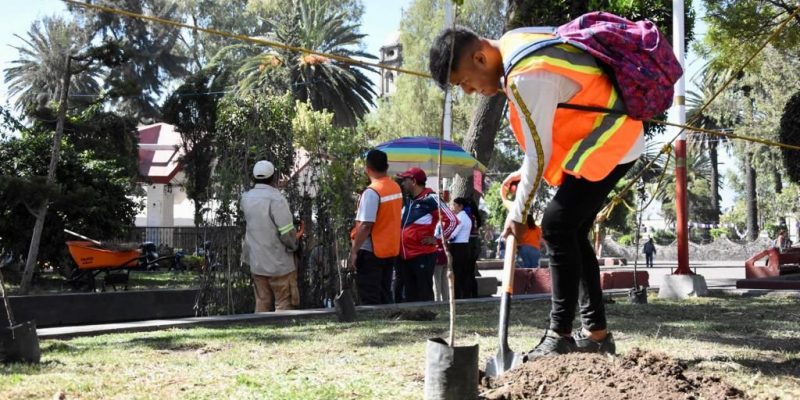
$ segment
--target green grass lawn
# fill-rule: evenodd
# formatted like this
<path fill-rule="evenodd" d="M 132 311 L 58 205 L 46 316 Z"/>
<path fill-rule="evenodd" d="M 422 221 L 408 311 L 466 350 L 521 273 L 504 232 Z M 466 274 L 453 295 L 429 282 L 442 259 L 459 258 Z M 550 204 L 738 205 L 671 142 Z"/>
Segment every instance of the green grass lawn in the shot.
<path fill-rule="evenodd" d="M 128 290 L 178 289 L 183 288 L 197 287 L 199 280 L 197 272 L 188 271 L 169 271 L 165 270 L 149 271 L 142 271 L 134 270 L 130 273 L 128 285 Z M 38 276 L 34 285 L 31 290 L 31 294 L 45 294 L 69 292 L 75 292 L 63 277 L 56 272 L 49 271 Z M 14 295 L 19 292 L 19 285 L 6 282 L 5 287 L 9 294 Z M 95 279 L 97 291 L 102 287 L 103 274 L 99 274 Z M 110 285 L 107 288 L 108 291 L 113 291 Z M 122 286 L 118 286 L 118 290 L 122 290 Z"/>
<path fill-rule="evenodd" d="M 383 312 L 361 313 L 359 323 L 340 324 L 330 317 L 293 321 L 278 325 L 243 325 L 214 328 L 175 329 L 148 333 L 114 334 L 65 340 L 43 340 L 41 365 L 10 365 L 0 367 L 0 398 L 49 398 L 62 391 L 69 398 L 136 398 L 165 399 L 179 398 L 326 399 L 417 399 L 422 397 L 426 337 L 447 337 L 447 307 L 432 308 L 440 314 L 433 322 L 393 321 Z M 723 295 L 672 303 L 651 298 L 651 304 L 638 306 L 620 302 L 608 305 L 609 319 L 621 353 L 633 347 L 662 351 L 687 362 L 691 369 L 721 376 L 725 381 L 758 398 L 800 398 L 800 297 L 772 296 L 749 298 Z M 497 303 L 467 305 L 459 307 L 457 344 L 480 344 L 481 361 L 496 353 Z M 531 349 L 545 326 L 550 303 L 529 301 L 513 304 L 510 346 L 518 351 Z"/>

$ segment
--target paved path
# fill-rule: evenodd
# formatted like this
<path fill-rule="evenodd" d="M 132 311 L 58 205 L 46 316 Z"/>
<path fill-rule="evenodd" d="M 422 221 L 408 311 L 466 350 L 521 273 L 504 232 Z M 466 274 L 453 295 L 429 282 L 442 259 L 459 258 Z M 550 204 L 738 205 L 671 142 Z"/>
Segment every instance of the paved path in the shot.
<path fill-rule="evenodd" d="M 706 280 L 707 286 L 711 288 L 735 287 L 736 280 L 745 279 L 744 261 L 700 261 L 689 264 L 692 271 L 703 276 Z M 641 263 L 637 268 L 641 271 L 647 271 L 649 276 L 649 283 L 651 287 L 656 288 L 660 287 L 665 275 L 671 274 L 677 267 L 677 262 L 673 261 L 656 261 L 653 268 L 643 268 Z M 628 266 L 620 267 L 601 267 L 601 271 L 633 271 L 632 260 Z M 501 276 L 502 270 L 494 269 L 488 270 L 480 270 L 481 276 L 490 276 L 495 277 L 499 280 Z"/>

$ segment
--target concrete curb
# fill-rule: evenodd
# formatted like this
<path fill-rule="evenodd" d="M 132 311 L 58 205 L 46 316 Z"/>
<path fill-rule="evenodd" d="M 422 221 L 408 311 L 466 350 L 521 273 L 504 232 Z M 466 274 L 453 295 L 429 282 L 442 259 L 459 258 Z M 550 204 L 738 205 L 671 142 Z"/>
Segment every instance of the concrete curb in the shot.
<path fill-rule="evenodd" d="M 40 339 L 60 339 L 116 333 L 146 332 L 174 328 L 216 326 L 234 324 L 275 324 L 289 320 L 301 320 L 327 316 L 335 316 L 335 311 L 331 308 L 322 308 L 251 314 L 242 314 L 219 316 L 179 318 L 104 324 L 56 327 L 36 329 Z M 416 302 L 407 303 L 367 306 L 358 306 L 356 311 L 364 313 L 418 308 L 447 307 L 448 302 Z M 481 298 L 456 300 L 457 305 L 500 302 L 498 297 L 486 297 Z M 514 301 L 541 301 L 550 299 L 550 293 L 514 296 Z"/>
<path fill-rule="evenodd" d="M 272 313 L 243 314 L 219 316 L 164 319 L 119 323 L 45 328 L 37 329 L 38 336 L 41 340 L 50 339 L 65 339 L 114 333 L 123 333 L 144 332 L 175 328 L 205 327 L 238 324 L 257 324 L 270 325 L 291 320 L 302 320 L 328 316 L 333 317 L 336 312 L 331 308 L 284 311 Z M 416 302 L 406 303 L 355 307 L 359 313 L 365 313 L 420 308 L 443 308 L 448 306 L 448 302 Z M 733 294 L 745 297 L 769 295 L 776 291 L 757 289 L 737 289 L 730 287 L 713 287 L 708 289 L 710 294 Z M 546 301 L 550 299 L 550 293 L 514 296 L 513 302 L 528 301 Z M 457 305 L 492 303 L 499 303 L 499 297 L 487 297 L 483 298 L 456 300 Z M 629 289 L 604 290 L 604 294 L 615 297 L 627 295 Z M 657 287 L 649 289 L 657 292 Z M 796 293 L 800 297 L 800 290 Z"/>

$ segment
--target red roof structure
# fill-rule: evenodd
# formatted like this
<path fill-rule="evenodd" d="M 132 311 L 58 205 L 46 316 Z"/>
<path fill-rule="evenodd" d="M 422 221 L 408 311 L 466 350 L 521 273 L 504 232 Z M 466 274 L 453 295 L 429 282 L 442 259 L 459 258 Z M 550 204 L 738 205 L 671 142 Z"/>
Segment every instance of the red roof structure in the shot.
<path fill-rule="evenodd" d="M 142 180 L 152 183 L 168 184 L 173 183 L 177 174 L 183 169 L 178 160 L 183 153 L 180 146 L 181 142 L 180 134 L 176 132 L 174 126 L 166 123 L 157 123 L 151 125 L 143 126 L 138 128 L 139 144 L 139 173 Z"/>

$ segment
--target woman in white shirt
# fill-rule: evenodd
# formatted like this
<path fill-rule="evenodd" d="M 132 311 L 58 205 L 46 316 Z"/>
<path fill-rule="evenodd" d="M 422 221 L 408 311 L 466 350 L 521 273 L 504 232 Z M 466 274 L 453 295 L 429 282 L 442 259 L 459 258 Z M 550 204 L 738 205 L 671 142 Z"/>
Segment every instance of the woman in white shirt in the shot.
<path fill-rule="evenodd" d="M 475 276 L 474 268 L 475 264 L 472 255 L 472 249 L 469 242 L 472 225 L 472 220 L 464 208 L 470 204 L 468 199 L 460 197 L 453 200 L 451 204 L 451 209 L 457 218 L 458 223 L 449 240 L 451 253 L 453 258 L 453 270 L 455 282 L 455 299 L 470 298 Z"/>

